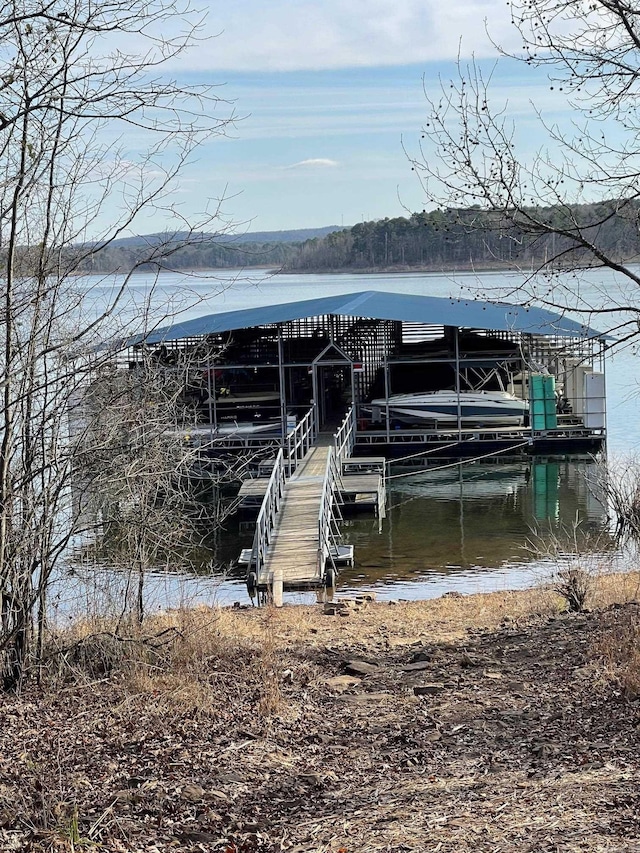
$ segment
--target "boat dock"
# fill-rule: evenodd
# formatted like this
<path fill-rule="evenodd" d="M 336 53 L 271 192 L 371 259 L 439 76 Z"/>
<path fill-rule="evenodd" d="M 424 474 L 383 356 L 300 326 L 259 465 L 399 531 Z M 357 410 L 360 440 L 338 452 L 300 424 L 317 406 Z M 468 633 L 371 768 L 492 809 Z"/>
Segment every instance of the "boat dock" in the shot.
<path fill-rule="evenodd" d="M 353 547 L 342 545 L 339 526 L 342 516 L 341 507 L 350 504 L 365 504 L 376 512 L 381 524 L 386 513 L 385 462 L 383 457 L 351 458 L 354 414 L 351 409 L 335 436 L 325 434 L 303 437 L 304 428 L 313 432 L 314 419 L 310 417 L 306 428 L 303 422 L 299 441 L 293 440 L 293 463 L 280 451 L 274 462 L 271 477 L 247 480 L 241 485 L 239 500 L 254 504 L 262 496 L 252 549 L 244 549 L 240 561 L 247 565 L 247 586 L 251 597 L 265 597 L 281 607 L 284 592 L 290 590 L 334 588 L 340 564 L 353 563 Z M 305 451 L 296 458 L 299 447 Z"/>
<path fill-rule="evenodd" d="M 340 504 L 347 512 L 350 506 L 361 509 L 371 509 L 381 521 L 385 516 L 385 472 L 386 458 L 381 456 L 355 457 L 343 460 L 337 485 Z M 249 513 L 260 508 L 270 482 L 267 477 L 262 476 L 244 480 L 238 492 L 238 508 Z M 323 448 L 318 447 L 311 450 L 308 459 L 302 464 L 306 466 L 311 464 L 311 459 L 321 459 L 314 454 Z M 298 481 L 295 474 L 289 482 L 292 487 Z M 322 465 L 323 473 L 326 466 L 326 457 L 322 456 L 323 463 L 314 462 Z M 272 459 L 271 470 L 276 462 Z M 302 476 L 301 469 L 298 475 Z"/>

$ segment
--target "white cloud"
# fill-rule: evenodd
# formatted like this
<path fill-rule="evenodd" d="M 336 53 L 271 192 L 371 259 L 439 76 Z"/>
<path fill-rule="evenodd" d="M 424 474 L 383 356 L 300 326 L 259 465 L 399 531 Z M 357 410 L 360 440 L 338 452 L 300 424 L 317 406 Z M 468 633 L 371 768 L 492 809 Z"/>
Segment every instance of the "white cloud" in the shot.
<path fill-rule="evenodd" d="M 497 52 L 485 32 L 485 18 L 493 39 L 511 48 L 518 44 L 517 34 L 510 23 L 508 5 L 502 0 L 458 0 L 452 3 L 436 0 L 341 0 L 236 0 L 233 4 L 217 4 L 210 12 L 208 31 L 218 36 L 199 44 L 184 60 L 193 70 L 268 71 L 383 66 L 454 59 L 460 56 L 493 56 Z"/>
<path fill-rule="evenodd" d="M 282 167 L 285 169 L 292 169 L 303 168 L 307 169 L 312 168 L 333 168 L 339 165 L 338 161 L 326 158 L 310 158 Z"/>

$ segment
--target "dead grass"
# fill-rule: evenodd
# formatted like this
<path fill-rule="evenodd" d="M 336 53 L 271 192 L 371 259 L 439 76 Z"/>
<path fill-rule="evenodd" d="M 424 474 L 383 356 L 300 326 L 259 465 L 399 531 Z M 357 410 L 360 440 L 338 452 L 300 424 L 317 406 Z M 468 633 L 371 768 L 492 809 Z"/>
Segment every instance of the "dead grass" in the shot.
<path fill-rule="evenodd" d="M 199 849 L 353 851 L 432 850 L 484 853 L 512 850 L 615 851 L 640 841 L 636 791 L 637 759 L 632 744 L 639 707 L 626 700 L 637 686 L 640 607 L 627 603 L 636 597 L 640 574 L 596 576 L 588 603 L 592 613 L 566 613 L 566 602 L 550 588 L 467 596 L 447 595 L 432 601 L 351 605 L 347 617 L 326 615 L 322 606 L 249 609 L 199 608 L 153 615 L 127 638 L 127 654 L 115 661 L 112 676 L 93 683 L 76 659 L 63 689 L 37 689 L 23 699 L 5 698 L 5 724 L 0 736 L 4 772 L 23 798 L 19 802 L 0 784 L 0 849 L 79 850 L 86 838 L 108 851 Z M 108 635 L 110 625 L 85 623 L 56 638 L 56 651 Z M 378 664 L 360 679 L 347 672 L 354 662 Z M 39 846 L 8 847 L 27 838 Z M 28 838 L 25 814 L 34 825 Z"/>
<path fill-rule="evenodd" d="M 640 697 L 640 607 L 616 607 L 615 605 L 602 613 L 599 635 L 592 646 L 592 655 L 602 665 L 604 678 L 618 686 L 622 694 L 629 700 L 634 700 Z"/>
<path fill-rule="evenodd" d="M 640 571 L 624 573 L 600 573 L 595 577 L 591 600 L 587 603 L 594 608 L 605 608 L 615 604 L 622 604 L 635 601 L 640 599 Z"/>
<path fill-rule="evenodd" d="M 362 604 L 353 601 L 348 618 L 324 615 L 322 606 L 293 606 L 280 608 L 212 608 L 178 609 L 149 617 L 142 627 L 132 622 L 117 637 L 108 621 L 82 621 L 50 641 L 47 670 L 52 681 L 92 680 L 116 674 L 127 681 L 129 688 L 170 705 L 176 702 L 205 714 L 216 704 L 212 696 L 211 680 L 224 682 L 224 690 L 232 695 L 233 674 L 249 669 L 256 693 L 256 714 L 265 718 L 284 713 L 282 686 L 288 678 L 285 662 L 295 655 L 306 657 L 306 679 L 313 681 L 313 650 L 379 647 L 388 649 L 423 642 L 442 643 L 463 641 L 466 636 L 480 630 L 493 630 L 504 624 L 545 619 L 566 609 L 566 602 L 552 586 L 519 591 L 508 591 L 465 596 L 449 594 L 435 600 Z M 624 574 L 598 574 L 592 578 L 586 604 L 590 609 L 598 609 L 635 600 L 640 589 L 640 572 Z M 634 689 L 636 666 L 640 690 L 640 666 L 631 648 L 638 638 L 619 626 L 611 636 L 612 650 L 595 650 L 613 671 L 614 665 L 629 689 Z M 623 675 L 620 669 L 625 654 L 629 662 L 629 671 Z"/>

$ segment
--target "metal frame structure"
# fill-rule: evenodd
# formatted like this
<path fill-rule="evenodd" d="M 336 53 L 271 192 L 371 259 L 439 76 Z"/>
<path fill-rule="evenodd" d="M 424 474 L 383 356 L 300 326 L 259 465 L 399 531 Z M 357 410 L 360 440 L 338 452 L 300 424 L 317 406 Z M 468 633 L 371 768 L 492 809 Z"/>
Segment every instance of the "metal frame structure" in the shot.
<path fill-rule="evenodd" d="M 420 375 L 420 382 L 428 384 L 429 376 L 446 375 L 452 377 L 448 387 L 459 392 L 468 382 L 472 371 L 522 374 L 523 390 L 529 374 L 542 369 L 558 377 L 580 364 L 603 373 L 606 337 L 569 319 L 538 309 L 393 294 L 365 293 L 215 315 L 155 332 L 145 340 L 132 341 L 126 352 L 127 366 L 133 369 L 148 347 L 177 363 L 194 363 L 200 372 L 200 391 L 208 396 L 199 406 L 200 434 L 209 433 L 209 448 L 285 447 L 295 418 L 301 420 L 312 405 L 315 412 L 314 434 L 330 426 L 332 413 L 339 422 L 347 408 L 354 407 L 354 446 L 388 452 L 393 445 L 451 443 L 453 436 L 460 445 L 469 441 L 522 444 L 527 439 L 533 448 L 543 440 L 546 453 L 554 443 L 566 453 L 572 446 L 592 450 L 604 441 L 606 428 L 589 429 L 577 418 L 564 418 L 556 430 L 466 428 L 459 416 L 456 430 L 435 424 L 433 429 L 402 428 L 387 417 L 382 428 L 375 428 L 363 409 L 378 384 L 377 396 L 388 398 L 398 391 L 399 376 Z M 275 427 L 270 435 L 220 434 L 220 426 L 231 403 L 244 395 L 243 377 L 256 402 L 261 394 L 272 398 L 261 407 L 261 416 L 271 420 Z M 375 305 L 387 316 L 376 317 L 356 312 Z M 427 322 L 423 319 L 433 307 L 434 321 L 441 316 L 448 322 Z M 336 405 L 332 406 L 328 396 L 332 379 Z M 469 323 L 485 317 L 488 327 Z M 320 305 L 333 309 L 321 314 L 314 310 Z M 231 397 L 221 397 L 222 391 L 231 387 Z M 268 322 L 275 314 L 281 317 L 278 322 Z M 480 349 L 469 349 L 469 340 Z"/>

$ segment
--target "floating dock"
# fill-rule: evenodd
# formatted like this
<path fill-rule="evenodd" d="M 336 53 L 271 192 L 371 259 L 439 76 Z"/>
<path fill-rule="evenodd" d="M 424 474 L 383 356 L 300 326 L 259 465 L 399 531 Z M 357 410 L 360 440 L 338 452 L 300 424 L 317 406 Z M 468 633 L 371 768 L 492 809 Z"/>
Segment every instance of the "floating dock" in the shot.
<path fill-rule="evenodd" d="M 341 466 L 341 475 L 338 482 L 339 502 L 348 511 L 350 506 L 372 510 L 381 520 L 386 516 L 385 475 L 386 460 L 384 456 L 363 457 L 359 456 L 343 460 Z M 257 513 L 266 494 L 269 482 L 267 477 L 261 476 L 244 480 L 238 492 L 238 506 L 240 511 L 246 514 Z M 296 482 L 293 477 L 291 483 Z M 326 457 L 323 464 L 326 466 Z"/>

